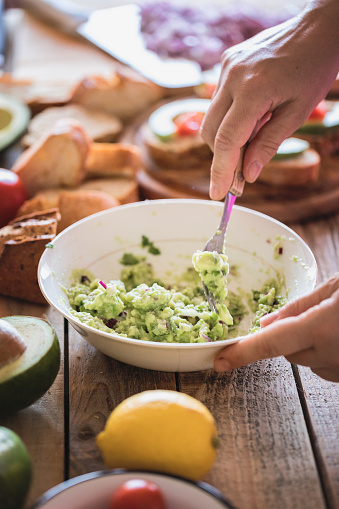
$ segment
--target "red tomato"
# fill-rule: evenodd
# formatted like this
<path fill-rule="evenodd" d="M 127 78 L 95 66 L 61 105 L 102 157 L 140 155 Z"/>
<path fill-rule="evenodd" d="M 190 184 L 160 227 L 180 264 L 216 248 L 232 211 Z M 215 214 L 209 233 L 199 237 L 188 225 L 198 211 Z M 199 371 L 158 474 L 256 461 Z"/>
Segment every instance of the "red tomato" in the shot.
<path fill-rule="evenodd" d="M 328 111 L 325 101 L 321 101 L 316 107 L 311 114 L 308 120 L 323 120 L 323 119 Z"/>
<path fill-rule="evenodd" d="M 166 509 L 164 498 L 158 486 L 151 482 L 140 479 L 134 479 L 124 482 L 115 492 L 111 500 L 110 509 Z"/>
<path fill-rule="evenodd" d="M 200 112 L 191 112 L 189 113 L 184 113 L 177 116 L 174 120 L 177 129 L 177 133 L 179 136 L 194 135 L 198 134 L 202 121 L 204 117 L 204 114 Z"/>
<path fill-rule="evenodd" d="M 28 197 L 24 186 L 17 174 L 12 171 L 0 168 L 0 227 L 5 226 L 9 221 L 15 217 L 19 208 Z"/>

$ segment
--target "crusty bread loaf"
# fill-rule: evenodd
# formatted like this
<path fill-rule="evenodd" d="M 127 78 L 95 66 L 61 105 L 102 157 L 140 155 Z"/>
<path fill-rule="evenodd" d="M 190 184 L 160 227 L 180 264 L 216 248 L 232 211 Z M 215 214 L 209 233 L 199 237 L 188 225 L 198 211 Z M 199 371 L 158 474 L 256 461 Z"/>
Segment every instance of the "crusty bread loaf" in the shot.
<path fill-rule="evenodd" d="M 31 213 L 35 211 L 43 211 L 51 206 L 57 207 L 61 217 L 58 224 L 57 233 L 79 220 L 97 212 L 120 205 L 119 201 L 108 193 L 103 191 L 90 190 L 67 190 L 58 188 L 43 191 L 24 203 L 19 211 L 19 215 Z"/>
<path fill-rule="evenodd" d="M 65 120 L 57 123 L 51 132 L 39 141 L 22 153 L 16 161 L 12 169 L 21 179 L 30 198 L 41 190 L 56 187 L 75 187 L 81 182 L 85 173 L 85 163 L 89 149 L 90 141 L 86 133 L 82 127 L 74 122 Z"/>
<path fill-rule="evenodd" d="M 75 89 L 73 95 L 72 102 L 109 113 L 118 117 L 125 123 L 155 103 L 163 97 L 163 90 L 158 86 L 137 75 L 127 70 L 123 72 L 117 72 L 109 79 L 97 76 L 85 78 Z"/>
<path fill-rule="evenodd" d="M 308 149 L 301 154 L 293 158 L 281 159 L 274 159 L 264 166 L 258 178 L 258 181 L 275 186 L 301 187 L 309 185 L 317 181 L 319 175 L 320 163 L 321 159 L 318 153 L 312 149 Z"/>
<path fill-rule="evenodd" d="M 135 146 L 118 143 L 114 144 L 108 143 L 91 143 L 88 155 L 86 162 L 86 178 L 88 179 L 102 177 L 110 177 L 116 175 L 125 175 L 134 176 L 141 166 L 141 155 L 139 149 Z"/>
<path fill-rule="evenodd" d="M 36 303 L 46 303 L 46 302 L 39 288 L 37 277 L 37 270 L 40 258 L 47 244 L 53 240 L 56 234 L 57 228 L 57 222 L 61 218 L 57 209 L 53 209 L 16 218 L 0 230 L 0 294 Z"/>
<path fill-rule="evenodd" d="M 50 132 L 53 127 L 58 121 L 68 119 L 75 121 L 82 126 L 87 133 L 90 139 L 97 142 L 112 142 L 116 141 L 122 129 L 122 123 L 117 117 L 102 111 L 96 111 L 77 104 L 69 104 L 64 106 L 48 108 L 33 117 L 28 126 L 27 134 L 23 137 L 22 142 L 25 146 L 30 146 L 43 136 Z"/>

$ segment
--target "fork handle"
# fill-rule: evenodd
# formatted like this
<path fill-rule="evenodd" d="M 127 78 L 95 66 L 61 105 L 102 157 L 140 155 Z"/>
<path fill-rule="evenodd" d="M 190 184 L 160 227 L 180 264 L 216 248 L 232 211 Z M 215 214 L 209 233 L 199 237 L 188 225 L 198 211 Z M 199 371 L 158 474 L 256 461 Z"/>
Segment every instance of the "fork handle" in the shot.
<path fill-rule="evenodd" d="M 240 148 L 240 153 L 237 165 L 235 169 L 235 170 L 231 187 L 229 190 L 230 193 L 238 197 L 242 195 L 244 187 L 245 181 L 243 174 L 243 162 L 246 145 L 244 145 L 244 146 Z"/>

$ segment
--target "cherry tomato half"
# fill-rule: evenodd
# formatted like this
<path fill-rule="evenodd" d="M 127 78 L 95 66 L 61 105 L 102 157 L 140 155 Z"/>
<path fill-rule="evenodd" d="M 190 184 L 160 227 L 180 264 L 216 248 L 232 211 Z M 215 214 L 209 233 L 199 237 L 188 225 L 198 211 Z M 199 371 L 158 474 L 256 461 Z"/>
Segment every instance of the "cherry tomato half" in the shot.
<path fill-rule="evenodd" d="M 0 227 L 5 226 L 9 221 L 15 217 L 19 208 L 28 197 L 25 187 L 17 174 L 10 170 L 2 169 L 0 167 Z"/>
<path fill-rule="evenodd" d="M 158 486 L 152 482 L 140 479 L 135 479 L 124 482 L 115 492 L 111 500 L 110 509 L 166 509 L 166 506 L 164 498 Z"/>
<path fill-rule="evenodd" d="M 325 101 L 321 101 L 312 112 L 308 120 L 312 121 L 317 120 L 323 120 L 325 116 L 328 111 Z"/>
<path fill-rule="evenodd" d="M 174 120 L 176 127 L 177 133 L 179 136 L 194 135 L 198 134 L 204 117 L 204 113 L 198 112 L 194 112 L 190 113 L 184 113 L 177 116 Z"/>

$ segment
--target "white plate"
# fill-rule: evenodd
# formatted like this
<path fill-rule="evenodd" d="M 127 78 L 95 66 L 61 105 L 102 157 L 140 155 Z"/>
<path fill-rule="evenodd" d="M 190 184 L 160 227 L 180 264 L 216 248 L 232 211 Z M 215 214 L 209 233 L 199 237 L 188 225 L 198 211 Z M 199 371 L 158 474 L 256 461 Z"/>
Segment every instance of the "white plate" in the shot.
<path fill-rule="evenodd" d="M 52 249 L 46 249 L 41 259 L 39 267 L 39 285 L 48 302 L 68 319 L 73 327 L 91 344 L 107 355 L 126 363 L 145 368 L 163 371 L 196 371 L 212 368 L 215 354 L 227 345 L 236 342 L 239 338 L 211 343 L 185 344 L 159 343 L 137 340 L 99 331 L 82 323 L 72 315 L 63 287 L 68 286 L 73 269 L 87 269 L 102 280 L 119 278 L 122 266 L 119 261 L 123 253 L 146 254 L 140 245 L 142 235 L 146 235 L 162 251 L 160 256 L 148 256 L 158 275 L 169 282 L 168 271 L 179 276 L 191 263 L 192 254 L 198 249 L 202 249 L 208 239 L 216 230 L 219 224 L 223 206 L 220 202 L 193 200 L 159 200 L 139 202 L 114 208 L 91 216 L 74 224 L 56 237 Z M 230 264 L 238 267 L 239 277 L 229 279 L 230 290 L 240 287 L 248 293 L 253 289 L 259 290 L 264 282 L 279 273 L 285 276 L 285 289 L 289 300 L 309 293 L 315 286 L 317 269 L 313 254 L 303 240 L 289 228 L 274 219 L 246 208 L 234 206 L 228 228 L 226 253 Z M 282 237 L 283 253 L 276 259 L 274 255 L 274 247 L 278 237 Z M 249 313 L 240 327 L 245 333 L 252 323 L 253 314 Z"/>
<path fill-rule="evenodd" d="M 160 473 L 140 472 L 128 472 L 121 470 L 110 470 L 83 475 L 69 480 L 53 488 L 44 494 L 30 509 L 108 509 L 110 500 L 115 490 L 125 482 L 131 479 L 142 479 L 155 483 L 162 490 L 168 509 L 232 509 L 231 505 L 218 490 L 204 482 L 195 483 L 185 479 Z"/>

